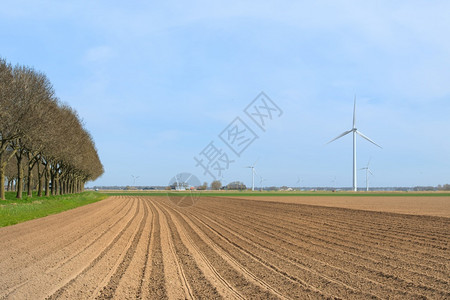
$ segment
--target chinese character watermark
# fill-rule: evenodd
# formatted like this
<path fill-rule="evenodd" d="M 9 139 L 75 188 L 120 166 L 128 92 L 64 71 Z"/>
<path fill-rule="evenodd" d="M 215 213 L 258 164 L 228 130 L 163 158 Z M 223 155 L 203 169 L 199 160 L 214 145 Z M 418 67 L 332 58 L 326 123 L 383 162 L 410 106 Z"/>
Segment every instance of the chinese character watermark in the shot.
<path fill-rule="evenodd" d="M 194 156 L 194 160 L 197 162 L 196 167 L 200 166 L 204 171 L 203 175 L 208 175 L 215 179 L 218 177 L 222 177 L 222 171 L 227 170 L 232 162 L 235 160 L 229 160 L 228 154 L 221 149 L 217 148 L 214 144 L 214 142 L 210 142 L 199 154 L 200 158 Z"/>
<path fill-rule="evenodd" d="M 239 157 L 258 137 L 254 131 L 241 120 L 243 119 L 237 117 L 219 134 L 219 138 Z"/>
<path fill-rule="evenodd" d="M 269 121 L 273 120 L 276 117 L 280 117 L 283 113 L 281 109 L 263 92 L 261 92 L 245 109 L 244 111 L 248 117 L 254 121 L 258 125 L 261 130 L 266 131 L 266 127 Z"/>
<path fill-rule="evenodd" d="M 196 167 L 200 167 L 203 171 L 203 175 L 208 175 L 214 180 L 222 178 L 225 171 L 229 169 L 231 164 L 235 162 L 235 159 L 240 157 L 249 146 L 259 138 L 256 132 L 258 129 L 265 132 L 270 122 L 281 116 L 283 112 L 277 104 L 273 101 L 262 91 L 244 110 L 246 118 L 253 122 L 247 123 L 241 116 L 237 116 L 224 130 L 219 133 L 218 137 L 227 147 L 232 152 L 226 152 L 225 149 L 215 145 L 215 141 L 211 141 L 194 159 L 196 163 Z M 253 127 L 248 125 L 254 123 L 257 127 L 254 124 Z"/>

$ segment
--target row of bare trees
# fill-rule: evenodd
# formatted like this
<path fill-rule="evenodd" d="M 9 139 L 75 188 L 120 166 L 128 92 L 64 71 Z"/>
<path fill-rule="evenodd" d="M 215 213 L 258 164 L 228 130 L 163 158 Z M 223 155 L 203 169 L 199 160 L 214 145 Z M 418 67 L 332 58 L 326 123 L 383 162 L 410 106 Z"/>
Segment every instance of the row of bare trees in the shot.
<path fill-rule="evenodd" d="M 0 198 L 5 200 L 5 178 L 8 179 L 6 188 L 11 188 L 14 180 L 17 198 L 21 198 L 26 186 L 27 195 L 31 198 L 33 190 L 37 190 L 39 196 L 82 192 L 85 182 L 98 178 L 103 172 L 103 167 L 98 156 L 93 139 L 84 127 L 77 114 L 71 107 L 61 103 L 55 95 L 52 85 L 45 74 L 25 66 L 13 66 L 0 57 Z"/>

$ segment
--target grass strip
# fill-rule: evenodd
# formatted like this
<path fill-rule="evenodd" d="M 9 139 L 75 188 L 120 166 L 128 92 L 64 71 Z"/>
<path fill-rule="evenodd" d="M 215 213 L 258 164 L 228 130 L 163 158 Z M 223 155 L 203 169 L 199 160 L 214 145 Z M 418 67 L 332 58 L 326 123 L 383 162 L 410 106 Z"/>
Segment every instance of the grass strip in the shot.
<path fill-rule="evenodd" d="M 43 197 L 30 197 L 24 196 L 23 199 L 15 199 L 15 192 L 6 192 L 6 200 L 0 200 L 0 227 L 3 227 L 16 224 L 30 220 L 47 216 L 48 215 L 55 214 L 81 206 L 99 201 L 109 197 L 109 195 L 96 192 L 86 192 L 79 194 Z"/>

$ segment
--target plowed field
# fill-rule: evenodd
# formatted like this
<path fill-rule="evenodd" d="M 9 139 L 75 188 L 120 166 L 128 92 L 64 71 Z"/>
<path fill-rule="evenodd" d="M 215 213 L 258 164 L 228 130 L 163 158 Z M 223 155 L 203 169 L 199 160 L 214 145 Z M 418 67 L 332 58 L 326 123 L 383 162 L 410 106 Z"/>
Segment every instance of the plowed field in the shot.
<path fill-rule="evenodd" d="M 200 198 L 193 207 L 179 207 L 164 197 L 148 197 L 114 196 L 102 201 L 56 215 L 0 229 L 0 299 L 110 299 L 316 299 L 331 298 L 354 299 L 450 299 L 450 217 L 420 216 L 276 202 L 223 198 Z"/>

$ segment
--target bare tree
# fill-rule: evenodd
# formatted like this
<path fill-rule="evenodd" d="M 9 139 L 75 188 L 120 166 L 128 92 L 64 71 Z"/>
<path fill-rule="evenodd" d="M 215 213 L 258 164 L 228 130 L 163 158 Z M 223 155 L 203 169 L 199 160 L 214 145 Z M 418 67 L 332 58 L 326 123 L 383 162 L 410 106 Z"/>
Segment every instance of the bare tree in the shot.
<path fill-rule="evenodd" d="M 18 128 L 18 136 L 11 141 L 11 146 L 15 151 L 18 167 L 18 179 L 17 198 L 22 198 L 22 188 L 24 173 L 24 168 L 22 164 L 24 157 L 29 157 L 28 174 L 31 178 L 31 171 L 34 165 L 34 157 L 41 142 L 45 122 L 42 121 L 46 118 L 47 106 L 51 100 L 53 90 L 49 81 L 43 73 L 40 73 L 31 68 L 23 66 L 15 66 L 12 71 L 14 80 L 13 83 L 13 91 L 15 95 L 15 102 L 20 120 Z M 28 195 L 31 196 L 31 190 Z"/>
<path fill-rule="evenodd" d="M 15 151 L 10 148 L 10 142 L 19 136 L 17 126 L 19 125 L 19 121 L 15 115 L 16 111 L 16 107 L 14 104 L 13 80 L 12 67 L 5 60 L 0 58 L 0 140 L 0 197 L 3 201 L 5 198 L 5 188 L 4 184 L 5 180 L 5 169 L 8 162 L 14 155 Z"/>
<path fill-rule="evenodd" d="M 17 188 L 17 197 L 21 199 L 24 186 L 24 179 L 26 179 L 27 194 L 30 198 L 37 184 L 38 190 L 38 196 L 42 195 L 44 188 L 46 196 L 50 194 L 50 184 L 52 194 L 61 194 L 83 192 L 85 181 L 94 180 L 103 174 L 103 168 L 92 138 L 83 125 L 75 110 L 66 105 L 60 105 L 58 100 L 55 96 L 51 83 L 45 75 L 31 68 L 23 66 L 17 66 L 13 68 L 4 60 L 0 58 L 0 189 L 0 198 L 5 199 L 4 183 L 6 167 L 13 157 L 17 168 L 15 176 Z M 13 177 L 8 174 L 8 186 Z"/>
<path fill-rule="evenodd" d="M 214 180 L 211 184 L 211 189 L 216 190 L 217 190 L 221 189 L 222 185 L 222 183 L 218 180 Z"/>

